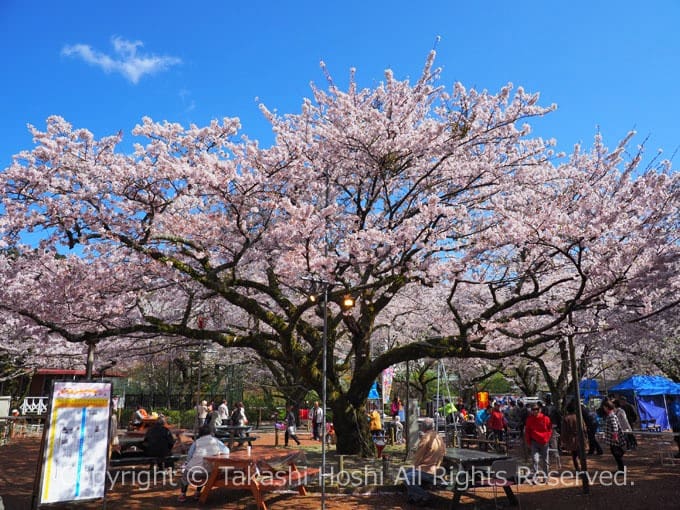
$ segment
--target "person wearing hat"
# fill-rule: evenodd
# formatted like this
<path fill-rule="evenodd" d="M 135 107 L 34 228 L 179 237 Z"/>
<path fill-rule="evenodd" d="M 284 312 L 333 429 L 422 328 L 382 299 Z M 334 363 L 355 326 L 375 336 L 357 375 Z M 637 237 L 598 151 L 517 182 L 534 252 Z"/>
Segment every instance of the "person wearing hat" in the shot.
<path fill-rule="evenodd" d="M 549 459 L 548 455 L 549 443 L 552 436 L 552 423 L 549 417 L 541 412 L 540 406 L 536 403 L 531 406 L 529 415 L 527 418 L 525 426 L 525 440 L 527 445 L 530 449 L 533 461 L 534 473 L 541 473 L 547 477 L 549 472 Z M 543 468 L 541 471 L 539 467 Z"/>

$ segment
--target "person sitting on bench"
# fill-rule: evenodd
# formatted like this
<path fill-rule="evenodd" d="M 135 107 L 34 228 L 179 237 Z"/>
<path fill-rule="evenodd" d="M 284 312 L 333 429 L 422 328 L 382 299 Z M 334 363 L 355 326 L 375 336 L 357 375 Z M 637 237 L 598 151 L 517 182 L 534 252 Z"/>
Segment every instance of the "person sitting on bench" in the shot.
<path fill-rule="evenodd" d="M 132 425 L 134 429 L 139 428 L 143 425 L 143 420 L 149 417 L 148 413 L 142 406 L 138 404 L 133 415 L 132 420 Z"/>
<path fill-rule="evenodd" d="M 439 468 L 446 452 L 444 440 L 434 429 L 434 420 L 431 418 L 426 418 L 420 424 L 422 435 L 419 440 L 417 448 L 413 458 L 413 467 L 406 471 L 404 474 L 409 504 L 427 505 L 430 499 L 430 494 L 421 486 L 425 484 L 435 484 Z"/>
<path fill-rule="evenodd" d="M 190 483 L 196 486 L 196 492 L 195 499 L 199 498 L 200 492 L 203 485 L 207 482 L 212 466 L 209 462 L 204 462 L 204 457 L 223 453 L 227 454 L 231 452 L 228 447 L 210 433 L 210 426 L 204 425 L 199 428 L 199 437 L 194 442 L 189 449 L 180 482 L 180 491 L 179 502 L 186 502 L 186 495 Z"/>
<path fill-rule="evenodd" d="M 166 467 L 164 459 L 169 456 L 175 443 L 175 439 L 170 430 L 166 427 L 167 423 L 164 417 L 160 416 L 154 424 L 147 431 L 145 435 L 143 444 L 144 454 L 149 457 L 154 457 L 158 459 L 157 465 L 162 469 Z"/>

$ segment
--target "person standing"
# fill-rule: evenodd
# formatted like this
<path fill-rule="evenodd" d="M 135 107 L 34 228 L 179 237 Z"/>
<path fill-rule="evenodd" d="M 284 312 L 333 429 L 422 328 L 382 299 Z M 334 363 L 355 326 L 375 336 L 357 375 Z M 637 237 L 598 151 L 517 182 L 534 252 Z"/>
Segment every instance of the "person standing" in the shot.
<path fill-rule="evenodd" d="M 209 411 L 207 401 L 203 399 L 196 407 L 196 430 L 206 423 L 205 421 Z"/>
<path fill-rule="evenodd" d="M 230 416 L 226 398 L 224 399 L 220 405 L 218 407 L 218 415 L 220 420 L 220 424 L 224 425 L 228 424 Z"/>
<path fill-rule="evenodd" d="M 589 447 L 588 451 L 588 455 L 594 455 L 592 454 L 602 455 L 603 451 L 601 446 L 598 441 L 596 436 L 598 428 L 597 416 L 595 412 L 589 409 L 584 405 L 582 403 L 582 412 L 586 426 Z"/>
<path fill-rule="evenodd" d="M 382 422 L 380 414 L 375 405 L 371 405 L 371 410 L 368 414 L 369 424 L 369 430 L 374 439 L 382 436 L 383 434 Z"/>
<path fill-rule="evenodd" d="M 525 426 L 525 442 L 530 449 L 533 462 L 534 474 L 543 473 L 547 478 L 549 471 L 549 464 L 548 453 L 549 443 L 552 436 L 552 424 L 550 418 L 542 413 L 540 407 L 536 404 L 532 404 L 531 409 L 531 413 L 527 418 Z M 541 471 L 539 467 L 543 468 Z"/>
<path fill-rule="evenodd" d="M 286 428 L 284 436 L 284 446 L 288 446 L 290 437 L 300 446 L 300 442 L 297 436 L 296 429 L 296 418 L 294 410 L 292 405 L 288 405 L 285 410 L 287 410 L 285 420 Z"/>
<path fill-rule="evenodd" d="M 579 454 L 580 446 L 578 430 L 578 417 L 576 413 L 576 406 L 573 400 L 567 405 L 566 412 L 567 414 L 563 417 L 561 425 L 561 440 L 563 448 L 570 452 L 575 470 L 579 472 Z M 584 421 L 582 421 L 582 440 L 585 449 L 587 428 Z"/>
<path fill-rule="evenodd" d="M 314 406 L 312 412 L 312 434 L 314 440 L 321 440 L 323 437 L 323 416 L 324 410 L 320 406 L 318 401 L 314 401 Z"/>
<path fill-rule="evenodd" d="M 393 418 L 399 414 L 401 402 L 397 396 L 395 396 L 392 401 L 391 404 L 390 409 L 391 417 Z"/>
<path fill-rule="evenodd" d="M 638 415 L 635 408 L 632 404 L 628 402 L 625 396 L 620 396 L 619 398 L 620 404 L 624 411 L 626 415 L 627 419 L 632 431 L 638 421 Z M 629 449 L 635 449 L 637 446 L 637 441 L 635 436 L 632 432 L 626 435 L 626 439 L 628 444 Z"/>
<path fill-rule="evenodd" d="M 610 446 L 610 450 L 616 462 L 618 471 L 622 472 L 626 469 L 623 462 L 623 458 L 625 451 L 625 439 L 623 430 L 616 415 L 615 406 L 610 400 L 605 400 L 602 404 L 603 411 L 605 415 L 605 443 Z"/>
<path fill-rule="evenodd" d="M 507 429 L 508 427 L 508 423 L 506 418 L 500 409 L 500 401 L 494 401 L 491 413 L 487 422 L 489 430 L 494 433 L 497 440 L 500 441 L 505 441 Z"/>
<path fill-rule="evenodd" d="M 632 425 L 634 424 L 629 421 L 629 415 L 620 399 L 615 399 L 613 402 L 615 406 L 615 412 L 620 425 L 623 431 L 627 449 L 633 449 L 637 447 L 637 442 L 633 433 Z M 637 415 L 635 412 L 635 419 L 637 419 Z"/>
<path fill-rule="evenodd" d="M 482 440 L 486 440 L 487 427 L 487 423 L 491 415 L 490 405 L 488 408 L 484 408 L 477 411 L 475 415 L 475 423 L 477 434 L 478 439 Z M 480 449 L 486 450 L 487 448 L 486 443 L 480 443 Z"/>
<path fill-rule="evenodd" d="M 212 406 L 209 406 L 209 411 L 207 415 L 205 420 L 205 424 L 210 428 L 212 435 L 215 435 L 217 427 L 221 425 L 221 420 L 219 416 L 219 411 L 217 408 L 213 409 Z"/>
<path fill-rule="evenodd" d="M 243 402 L 237 402 L 231 414 L 231 421 L 232 425 L 237 426 L 244 426 L 248 423 L 244 408 Z"/>
<path fill-rule="evenodd" d="M 116 412 L 116 407 L 114 402 L 112 401 L 110 409 L 110 421 L 109 425 L 110 431 L 109 458 L 110 459 L 113 453 L 120 454 L 120 442 L 118 434 L 118 418 Z"/>

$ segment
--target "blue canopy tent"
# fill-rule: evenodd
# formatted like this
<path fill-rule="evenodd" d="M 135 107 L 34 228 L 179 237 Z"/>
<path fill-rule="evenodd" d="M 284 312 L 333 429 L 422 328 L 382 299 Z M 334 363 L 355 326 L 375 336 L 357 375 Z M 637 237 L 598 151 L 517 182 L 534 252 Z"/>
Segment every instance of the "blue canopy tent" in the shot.
<path fill-rule="evenodd" d="M 625 380 L 611 388 L 611 392 L 622 394 L 636 402 L 641 423 L 654 423 L 663 430 L 670 428 L 667 396 L 680 395 L 680 384 L 661 376 L 650 376 L 636 375 Z"/>
<path fill-rule="evenodd" d="M 378 410 L 383 411 L 382 400 L 379 391 L 377 383 L 375 380 L 372 386 L 369 391 L 367 399 L 369 405 L 368 409 L 370 409 L 373 404 Z"/>
<path fill-rule="evenodd" d="M 579 392 L 582 399 L 587 403 L 591 397 L 598 396 L 600 395 L 597 381 L 594 379 L 582 379 L 579 383 Z"/>

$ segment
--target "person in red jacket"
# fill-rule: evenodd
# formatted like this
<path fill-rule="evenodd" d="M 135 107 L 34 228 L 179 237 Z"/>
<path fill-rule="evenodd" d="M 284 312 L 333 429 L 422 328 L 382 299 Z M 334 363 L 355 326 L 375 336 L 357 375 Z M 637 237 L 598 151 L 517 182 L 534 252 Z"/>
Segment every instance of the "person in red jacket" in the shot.
<path fill-rule="evenodd" d="M 494 432 L 496 438 L 500 441 L 505 441 L 508 424 L 507 420 L 500 409 L 500 401 L 494 401 L 492 411 L 487 423 L 487 428 Z"/>
<path fill-rule="evenodd" d="M 531 408 L 531 412 L 526 421 L 525 428 L 525 440 L 527 445 L 531 451 L 534 469 L 535 474 L 541 474 L 547 477 L 549 470 L 548 450 L 550 441 L 552 434 L 552 424 L 550 418 L 542 413 L 540 407 L 534 403 Z M 539 470 L 540 463 L 543 469 Z"/>

